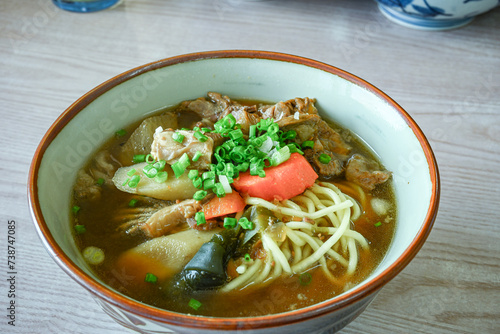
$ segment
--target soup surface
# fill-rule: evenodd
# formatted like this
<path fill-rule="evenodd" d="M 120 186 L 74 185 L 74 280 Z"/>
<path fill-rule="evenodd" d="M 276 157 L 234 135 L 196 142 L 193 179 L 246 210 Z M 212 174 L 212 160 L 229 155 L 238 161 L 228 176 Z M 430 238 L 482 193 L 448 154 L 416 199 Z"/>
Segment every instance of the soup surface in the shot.
<path fill-rule="evenodd" d="M 140 302 L 176 312 L 221 317 L 244 317 L 279 313 L 308 306 L 332 298 L 364 280 L 381 261 L 392 240 L 395 228 L 396 206 L 390 175 L 357 135 L 335 124 L 321 119 L 314 105 L 314 99 L 296 99 L 273 104 L 256 101 L 233 100 L 216 93 L 209 93 L 208 97 L 184 102 L 173 108 L 164 109 L 125 129 L 117 129 L 117 134 L 106 143 L 79 173 L 74 189 L 73 212 L 74 236 L 84 256 L 98 277 L 111 287 Z M 251 157 L 236 154 L 240 147 Z M 243 159 L 253 159 L 246 167 Z M 222 185 L 211 187 L 210 180 Z M 187 155 L 189 164 L 181 164 Z"/>

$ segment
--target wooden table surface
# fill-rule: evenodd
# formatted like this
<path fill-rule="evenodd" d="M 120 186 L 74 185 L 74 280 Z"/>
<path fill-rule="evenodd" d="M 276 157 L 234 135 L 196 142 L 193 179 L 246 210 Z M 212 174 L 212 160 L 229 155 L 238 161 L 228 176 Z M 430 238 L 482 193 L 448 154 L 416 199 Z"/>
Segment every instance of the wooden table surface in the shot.
<path fill-rule="evenodd" d="M 226 49 L 258 49 L 295 54 L 331 64 L 357 75 L 377 86 L 402 105 L 424 130 L 435 152 L 440 169 L 442 185 L 440 210 L 432 232 L 423 248 L 406 269 L 386 286 L 363 314 L 341 333 L 500 333 L 500 7 L 478 17 L 469 25 L 460 29 L 440 32 L 426 32 L 401 27 L 388 21 L 380 14 L 374 1 L 319 1 L 261 1 L 221 0 L 205 1 L 127 0 L 116 9 L 90 14 L 76 14 L 59 10 L 48 0 L 1 0 L 0 5 L 0 116 L 1 128 L 0 203 L 1 223 L 0 238 L 0 333 L 119 333 L 128 332 L 103 313 L 87 292 L 64 273 L 48 255 L 37 236 L 29 213 L 26 194 L 28 169 L 35 150 L 44 133 L 66 107 L 90 89 L 111 77 L 136 66 L 170 56 L 199 51 Z M 16 221 L 16 327 L 7 324 L 8 290 L 7 245 L 8 221 Z"/>

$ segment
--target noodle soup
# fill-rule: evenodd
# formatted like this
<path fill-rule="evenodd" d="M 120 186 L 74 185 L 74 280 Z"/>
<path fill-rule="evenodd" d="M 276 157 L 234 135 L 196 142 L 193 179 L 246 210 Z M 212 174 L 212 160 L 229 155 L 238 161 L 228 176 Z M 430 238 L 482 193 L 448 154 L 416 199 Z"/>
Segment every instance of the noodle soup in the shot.
<path fill-rule="evenodd" d="M 271 104 L 254 101 L 236 101 L 216 93 L 209 93 L 208 97 L 184 102 L 118 132 L 79 173 L 74 189 L 74 224 L 75 238 L 86 259 L 100 278 L 113 288 L 141 302 L 176 312 L 221 317 L 243 317 L 279 313 L 308 306 L 336 296 L 366 278 L 383 258 L 394 234 L 396 209 L 390 175 L 377 161 L 375 156 L 354 133 L 321 119 L 312 99 L 302 98 Z"/>

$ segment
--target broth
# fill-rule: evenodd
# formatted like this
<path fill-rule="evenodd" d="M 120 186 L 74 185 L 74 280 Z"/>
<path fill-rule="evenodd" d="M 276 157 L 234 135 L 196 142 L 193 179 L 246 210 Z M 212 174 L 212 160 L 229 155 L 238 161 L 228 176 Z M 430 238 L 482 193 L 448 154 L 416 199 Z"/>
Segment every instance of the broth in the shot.
<path fill-rule="evenodd" d="M 220 317 L 245 317 L 279 313 L 312 305 L 324 301 L 342 293 L 367 278 L 383 258 L 391 242 L 395 230 L 396 204 L 391 180 L 377 186 L 374 190 L 365 192 L 366 199 L 362 201 L 359 197 L 358 188 L 353 188 L 351 183 L 339 178 L 335 178 L 330 181 L 359 202 L 371 203 L 372 198 L 377 198 L 391 204 L 387 214 L 381 216 L 376 214 L 370 205 L 363 205 L 363 214 L 351 225 L 351 229 L 361 233 L 369 243 L 369 249 L 365 250 L 358 246 L 358 265 L 353 275 L 345 275 L 345 268 L 339 265 L 332 269 L 333 275 L 337 277 L 335 284 L 319 269 L 318 264 L 306 271 L 311 275 L 309 284 L 304 284 L 301 274 L 284 275 L 276 279 L 243 289 L 222 293 L 215 289 L 196 291 L 176 295 L 168 294 L 164 282 L 153 284 L 146 282 L 130 267 L 116 267 L 121 254 L 150 239 L 142 234 L 125 234 L 116 232 L 124 222 L 124 211 L 131 210 L 128 206 L 131 200 L 137 199 L 136 208 L 148 207 L 153 203 L 146 197 L 121 191 L 111 184 L 105 183 L 99 187 L 101 192 L 99 200 L 75 198 L 73 204 L 81 209 L 74 216 L 73 225 L 85 225 L 85 233 L 73 235 L 81 251 L 90 245 L 104 250 L 105 258 L 101 264 L 91 267 L 97 276 L 109 286 L 140 302 L 175 312 Z M 99 151 L 108 151 L 114 162 L 119 166 L 118 157 L 123 146 L 140 122 L 125 129 L 128 135 L 112 137 Z M 376 156 L 369 149 L 356 135 L 334 123 L 330 123 L 352 147 L 352 153 L 360 153 L 374 160 Z M 178 113 L 179 128 L 190 127 L 201 118 L 197 115 L 186 111 Z M 195 311 L 188 303 L 192 297 L 201 303 L 202 307 Z M 238 101 L 243 105 L 252 105 L 257 101 Z M 178 107 L 158 111 L 158 115 L 174 110 Z M 84 169 L 89 171 L 95 162 L 90 161 Z M 167 203 L 174 204 L 174 200 Z"/>

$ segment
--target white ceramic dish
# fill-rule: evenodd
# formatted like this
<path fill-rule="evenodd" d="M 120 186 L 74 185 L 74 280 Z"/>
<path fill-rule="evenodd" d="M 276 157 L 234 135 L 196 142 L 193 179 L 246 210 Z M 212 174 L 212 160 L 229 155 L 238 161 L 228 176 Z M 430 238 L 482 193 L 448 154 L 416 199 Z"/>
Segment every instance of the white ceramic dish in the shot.
<path fill-rule="evenodd" d="M 216 332 L 275 333 L 277 329 L 287 333 L 331 333 L 343 327 L 364 310 L 379 289 L 404 268 L 420 249 L 430 231 L 437 212 L 439 197 L 439 178 L 436 162 L 431 149 L 423 133 L 403 109 L 378 89 L 359 78 L 329 65 L 295 56 L 259 51 L 216 51 L 174 57 L 139 67 L 113 78 L 92 90 L 69 107 L 57 120 L 40 143 L 32 163 L 29 179 L 29 199 L 34 222 L 43 243 L 56 262 L 74 279 L 92 293 L 103 309 L 121 324 L 145 333 L 168 333 L 172 330 L 184 333 Z M 71 236 L 69 217 L 71 192 L 77 171 L 100 145 L 116 131 L 160 108 L 205 95 L 209 91 L 221 92 L 234 98 L 247 98 L 271 101 L 285 100 L 299 96 L 316 98 L 318 108 L 324 117 L 330 118 L 358 134 L 373 148 L 387 169 L 392 170 L 399 209 L 395 239 L 382 263 L 364 282 L 333 299 L 302 309 L 285 313 L 253 318 L 216 318 L 191 316 L 162 310 L 137 302 L 104 285 L 86 265 Z"/>

